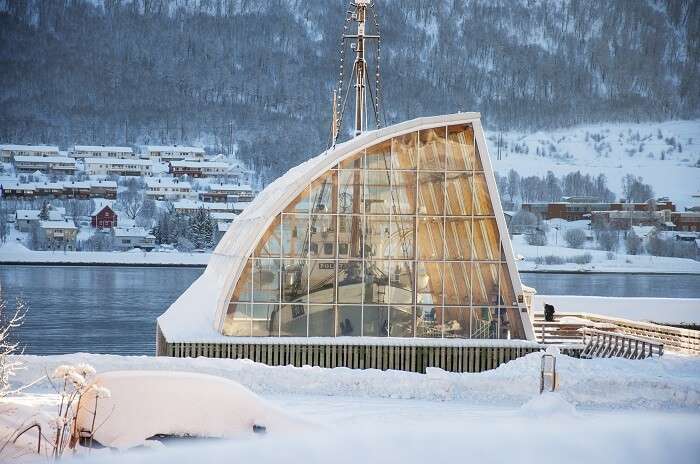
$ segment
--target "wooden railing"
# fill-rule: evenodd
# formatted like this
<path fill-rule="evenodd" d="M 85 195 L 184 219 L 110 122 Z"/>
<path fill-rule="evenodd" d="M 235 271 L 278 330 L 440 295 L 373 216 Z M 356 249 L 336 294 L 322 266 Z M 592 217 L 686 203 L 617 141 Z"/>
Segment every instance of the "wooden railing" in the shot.
<path fill-rule="evenodd" d="M 595 329 L 642 338 L 662 344 L 669 350 L 689 354 L 700 355 L 700 331 L 631 320 L 589 313 L 563 313 L 557 312 L 555 316 L 556 321 L 568 316 L 576 317 L 591 322 L 591 324 L 579 323 L 545 322 L 540 314 L 535 315 L 534 325 L 536 338 L 542 344 L 582 342 L 582 335 L 575 336 L 575 331 L 582 328 Z"/>
<path fill-rule="evenodd" d="M 581 358 L 608 357 L 623 357 L 629 359 L 643 359 L 649 357 L 663 355 L 664 345 L 647 339 L 628 335 L 595 329 L 584 328 L 581 329 L 583 340 L 585 346 L 581 354 Z"/>

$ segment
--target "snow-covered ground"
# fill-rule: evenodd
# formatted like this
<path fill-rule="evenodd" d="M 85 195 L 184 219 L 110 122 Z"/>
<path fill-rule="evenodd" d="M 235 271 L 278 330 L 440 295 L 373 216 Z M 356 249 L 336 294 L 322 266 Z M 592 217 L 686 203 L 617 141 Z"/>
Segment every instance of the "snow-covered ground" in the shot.
<path fill-rule="evenodd" d="M 551 171 L 558 176 L 577 171 L 590 175 L 606 174 L 609 188 L 620 198 L 621 194 L 621 179 L 628 174 L 643 177 L 645 182 L 651 184 L 657 197 L 666 196 L 672 199 L 681 210 L 694 204 L 692 195 L 700 192 L 700 120 L 687 121 L 669 121 L 658 123 L 610 123 L 580 126 L 549 131 L 529 132 L 504 132 L 500 134 L 502 138 L 501 159 L 498 159 L 498 131 L 487 132 L 488 143 L 494 169 L 504 176 L 512 168 L 522 176 L 538 175 L 542 176 Z M 526 148 L 527 153 L 515 153 L 516 144 L 521 152 Z"/>
<path fill-rule="evenodd" d="M 0 263 L 36 263 L 59 264 L 88 264 L 141 265 L 197 265 L 205 266 L 208 262 L 211 253 L 190 253 L 174 251 L 168 252 L 146 252 L 136 249 L 125 252 L 113 251 L 96 252 L 58 251 L 38 251 L 30 250 L 20 243 L 16 242 L 8 242 L 0 247 Z"/>
<path fill-rule="evenodd" d="M 559 393 L 538 396 L 540 356 L 536 352 L 487 372 L 475 374 L 454 374 L 432 369 L 426 375 L 394 371 L 277 367 L 270 367 L 243 360 L 150 358 L 79 354 L 47 357 L 19 356 L 29 367 L 14 381 L 27 382 L 63 363 L 89 362 L 100 372 L 115 370 L 151 370 L 190 371 L 211 374 L 234 380 L 301 421 L 317 425 L 301 431 L 295 428 L 261 436 L 247 436 L 231 441 L 188 442 L 130 453 L 94 452 L 88 462 L 122 463 L 199 462 L 331 462 L 397 462 L 416 463 L 473 460 L 480 462 L 590 462 L 696 462 L 700 445 L 700 358 L 672 356 L 636 361 L 621 359 L 580 360 L 558 356 Z M 46 383 L 32 387 L 24 398 L 13 400 L 14 408 L 6 403 L 0 421 L 6 428 L 31 411 L 50 414 L 58 400 Z M 204 390 L 191 393 L 191 401 L 201 406 L 202 415 L 217 407 L 217 398 Z"/>

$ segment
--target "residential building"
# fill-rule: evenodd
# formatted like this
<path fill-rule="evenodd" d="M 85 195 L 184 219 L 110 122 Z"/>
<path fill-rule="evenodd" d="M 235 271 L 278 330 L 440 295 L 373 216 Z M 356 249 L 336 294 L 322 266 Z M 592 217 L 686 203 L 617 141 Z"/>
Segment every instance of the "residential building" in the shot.
<path fill-rule="evenodd" d="M 219 177 L 226 176 L 230 170 L 230 165 L 224 162 L 216 161 L 199 161 L 184 160 L 180 161 L 173 161 L 169 163 L 169 172 L 174 176 L 178 177 L 187 175 L 188 176 L 196 178 Z"/>
<path fill-rule="evenodd" d="M 40 216 L 41 210 L 22 210 L 16 210 L 15 215 L 15 228 L 22 232 L 30 232 L 33 227 L 41 220 Z M 45 218 L 50 221 L 65 221 L 65 209 L 61 207 L 60 208 L 50 207 L 47 213 L 49 217 Z"/>
<path fill-rule="evenodd" d="M 590 217 L 593 224 L 600 222 L 610 224 L 613 228 L 622 230 L 627 229 L 633 226 L 662 226 L 667 222 L 671 221 L 671 210 L 665 210 L 655 211 L 631 210 L 623 211 L 618 210 L 598 211 L 593 211 Z"/>
<path fill-rule="evenodd" d="M 173 145 L 174 146 L 146 146 L 146 153 L 149 159 L 160 162 L 166 162 L 184 160 L 202 160 L 206 159 L 206 154 L 203 148 Z"/>
<path fill-rule="evenodd" d="M 201 208 L 203 208 L 211 212 L 231 213 L 240 214 L 250 203 L 229 203 L 207 202 L 203 202 L 195 200 L 185 199 L 174 202 L 173 206 L 178 213 L 183 213 L 187 214 L 195 212 Z"/>
<path fill-rule="evenodd" d="M 151 160 L 131 159 L 101 158 L 87 158 L 84 160 L 85 172 L 90 175 L 106 176 L 107 175 L 132 176 L 139 176 L 144 177 L 153 175 L 154 164 Z"/>
<path fill-rule="evenodd" d="M 117 184 L 115 181 L 98 180 L 94 181 L 90 181 L 90 197 L 95 198 L 116 199 L 117 195 Z"/>
<path fill-rule="evenodd" d="M 141 227 L 116 227 L 112 230 L 114 250 L 125 251 L 136 248 L 148 251 L 152 250 L 155 246 L 155 237 L 143 228 Z"/>
<path fill-rule="evenodd" d="M 156 200 L 177 200 L 189 197 L 192 193 L 192 188 L 190 182 L 182 181 L 176 178 L 156 177 L 158 178 L 148 178 L 145 180 L 146 184 L 146 193 L 147 197 Z"/>
<path fill-rule="evenodd" d="M 91 227 L 98 229 L 110 229 L 118 226 L 118 216 L 110 206 L 105 204 L 99 204 L 91 214 Z"/>
<path fill-rule="evenodd" d="M 79 199 L 98 198 L 115 199 L 117 194 L 117 185 L 115 181 L 97 180 L 95 181 L 86 181 L 80 182 L 72 181 L 49 183 L 50 182 L 36 183 L 18 184 L 14 182 L 10 183 L 0 182 L 0 197 L 7 198 L 26 199 L 46 197 L 59 198 L 75 198 Z"/>
<path fill-rule="evenodd" d="M 14 163 L 15 169 L 19 172 L 32 173 L 36 171 L 52 174 L 73 174 L 76 170 L 75 158 L 60 156 L 14 156 Z"/>
<path fill-rule="evenodd" d="M 28 156 L 51 157 L 58 157 L 60 154 L 59 150 L 57 146 L 33 145 L 21 145 L 7 144 L 5 145 L 0 145 L 0 162 L 11 163 L 16 156 Z"/>
<path fill-rule="evenodd" d="M 38 223 L 42 232 L 41 248 L 47 250 L 61 250 L 74 251 L 78 229 L 71 220 L 64 220 L 60 221 L 54 220 L 43 220 Z"/>
<path fill-rule="evenodd" d="M 215 211 L 210 213 L 211 218 L 216 221 L 220 223 L 230 223 L 234 221 L 238 214 L 231 212 L 219 212 Z"/>
<path fill-rule="evenodd" d="M 538 215 L 543 219 L 551 219 L 558 218 L 570 221 L 590 219 L 592 211 L 628 211 L 630 210 L 643 212 L 647 211 L 649 207 L 648 203 L 627 203 L 619 202 L 615 203 L 593 202 L 580 201 L 570 202 L 562 201 L 564 202 L 552 202 L 522 203 L 522 209 Z M 666 210 L 675 211 L 676 207 L 669 199 L 659 199 L 656 203 L 656 211 Z"/>
<path fill-rule="evenodd" d="M 686 211 L 684 212 L 675 212 L 671 213 L 670 221 L 674 224 L 676 231 L 696 232 L 700 232 L 700 211 Z"/>
<path fill-rule="evenodd" d="M 134 158 L 134 152 L 131 147 L 117 146 L 102 146 L 76 145 L 71 151 L 71 156 L 77 159 L 96 158 L 110 158 L 125 159 Z"/>
<path fill-rule="evenodd" d="M 211 185 L 209 191 L 199 193 L 200 200 L 207 202 L 249 202 L 253 200 L 255 196 L 253 189 L 248 185 L 216 184 L 218 185 Z"/>

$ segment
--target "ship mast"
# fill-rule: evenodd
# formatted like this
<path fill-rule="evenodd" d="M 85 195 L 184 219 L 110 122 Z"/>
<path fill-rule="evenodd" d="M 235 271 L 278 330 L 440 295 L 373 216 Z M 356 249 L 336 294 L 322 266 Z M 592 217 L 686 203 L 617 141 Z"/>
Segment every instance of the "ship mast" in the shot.
<path fill-rule="evenodd" d="M 350 87 L 354 86 L 354 100 L 355 105 L 353 134 L 355 137 L 367 130 L 368 116 L 367 112 L 368 102 L 368 91 L 377 128 L 381 127 L 379 114 L 380 92 L 380 70 L 379 66 L 381 38 L 374 3 L 369 0 L 355 0 L 350 3 L 345 20 L 344 31 L 341 41 L 340 58 L 340 71 L 337 88 L 333 92 L 333 101 L 332 105 L 333 120 L 331 126 L 331 145 L 335 145 L 342 126 L 342 120 L 349 95 Z M 376 80 L 374 94 L 370 85 L 366 53 L 366 46 L 369 41 L 374 41 L 376 45 Z M 343 89 L 344 77 L 344 56 L 348 42 L 355 55 L 351 80 L 348 84 L 347 89 Z M 367 23 L 368 13 L 370 13 L 374 23 L 374 34 L 367 34 Z M 347 33 L 351 21 L 356 23 L 356 31 L 353 35 Z M 343 90 L 345 90 L 345 96 L 343 99 Z"/>

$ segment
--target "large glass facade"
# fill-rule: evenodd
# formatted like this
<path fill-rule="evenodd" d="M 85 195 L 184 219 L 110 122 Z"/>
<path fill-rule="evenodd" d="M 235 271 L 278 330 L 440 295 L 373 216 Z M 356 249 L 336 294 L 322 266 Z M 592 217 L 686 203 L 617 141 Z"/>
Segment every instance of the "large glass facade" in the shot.
<path fill-rule="evenodd" d="M 276 217 L 251 254 L 235 287 L 224 324 L 224 334 L 235 336 L 265 336 L 324 337 L 347 336 L 448 338 L 525 338 L 491 198 L 471 125 L 455 125 L 409 133 L 374 145 L 341 161 L 311 183 Z"/>

